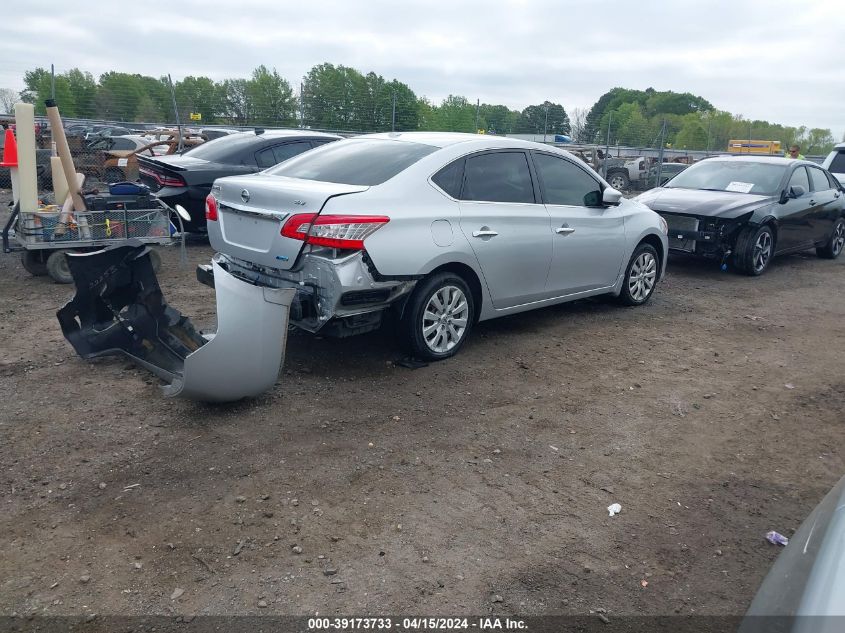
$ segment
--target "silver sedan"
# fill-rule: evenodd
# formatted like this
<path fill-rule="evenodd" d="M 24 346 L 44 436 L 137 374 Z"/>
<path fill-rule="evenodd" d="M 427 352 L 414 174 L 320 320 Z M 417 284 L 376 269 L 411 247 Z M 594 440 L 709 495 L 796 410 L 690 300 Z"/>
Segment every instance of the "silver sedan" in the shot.
<path fill-rule="evenodd" d="M 399 321 L 402 337 L 413 357 L 439 361 L 458 352 L 476 322 L 597 295 L 612 295 L 628 306 L 647 303 L 665 270 L 667 249 L 666 225 L 658 215 L 640 203 L 625 199 L 579 159 L 555 147 L 507 138 L 478 135 L 417 132 L 368 135 L 336 142 L 303 154 L 259 174 L 218 179 L 207 201 L 208 232 L 218 266 L 231 275 L 259 286 L 297 289 L 290 313 L 290 323 L 308 331 L 343 336 L 374 330 L 392 313 Z M 210 265 L 197 270 L 201 281 L 214 283 Z"/>

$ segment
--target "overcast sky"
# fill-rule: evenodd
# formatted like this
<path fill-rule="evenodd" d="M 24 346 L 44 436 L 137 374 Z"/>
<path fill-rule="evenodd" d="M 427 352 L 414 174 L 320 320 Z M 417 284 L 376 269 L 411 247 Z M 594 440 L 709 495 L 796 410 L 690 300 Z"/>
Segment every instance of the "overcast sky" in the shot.
<path fill-rule="evenodd" d="M 672 0 L 590 1 L 582 0 L 426 0 L 321 0 L 292 2 L 253 0 L 154 0 L 146 2 L 30 1 L 5 5 L 0 43 L 0 86 L 21 90 L 24 70 L 55 63 L 58 73 L 77 66 L 96 75 L 111 70 L 160 76 L 169 72 L 175 81 L 187 75 L 205 75 L 215 79 L 247 76 L 259 63 L 274 67 L 295 86 L 316 63 L 332 62 L 398 79 L 436 103 L 451 93 L 519 109 L 548 99 L 570 109 L 591 106 L 602 93 L 615 86 L 691 92 L 709 100 L 715 107 L 748 117 L 789 125 L 830 128 L 839 142 L 845 130 L 845 72 L 841 47 L 845 30 L 845 0 Z"/>

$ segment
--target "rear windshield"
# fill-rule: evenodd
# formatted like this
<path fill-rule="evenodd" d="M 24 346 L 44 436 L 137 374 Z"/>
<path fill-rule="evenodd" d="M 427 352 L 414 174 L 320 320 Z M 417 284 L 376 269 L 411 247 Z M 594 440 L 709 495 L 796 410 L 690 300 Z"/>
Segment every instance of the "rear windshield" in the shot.
<path fill-rule="evenodd" d="M 260 136 L 253 133 L 248 133 L 244 134 L 235 134 L 222 137 L 208 141 L 186 151 L 185 154 L 195 158 L 201 159 L 213 162 L 225 162 L 231 160 L 232 157 L 239 155 L 241 151 L 249 146 L 262 140 Z"/>
<path fill-rule="evenodd" d="M 330 144 L 318 149 L 303 154 L 266 171 L 269 174 L 294 178 L 353 185 L 372 186 L 382 184 L 422 158 L 436 151 L 437 147 L 416 143 L 378 139 L 350 139 Z"/>
<path fill-rule="evenodd" d="M 665 187 L 738 192 L 763 195 L 773 195 L 778 189 L 787 165 L 741 161 L 716 161 L 708 160 L 689 167 L 674 177 Z"/>

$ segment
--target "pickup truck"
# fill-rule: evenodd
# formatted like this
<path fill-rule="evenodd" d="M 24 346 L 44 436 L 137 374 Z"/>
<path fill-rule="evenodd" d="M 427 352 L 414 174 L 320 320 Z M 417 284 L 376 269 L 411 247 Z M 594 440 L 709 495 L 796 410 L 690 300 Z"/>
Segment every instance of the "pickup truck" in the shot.
<path fill-rule="evenodd" d="M 641 175 L 647 172 L 647 162 L 644 156 L 627 159 L 623 158 L 607 158 L 607 172 L 605 178 L 610 185 L 617 190 L 622 191 L 629 189 L 632 183 L 635 184 L 639 182 Z"/>

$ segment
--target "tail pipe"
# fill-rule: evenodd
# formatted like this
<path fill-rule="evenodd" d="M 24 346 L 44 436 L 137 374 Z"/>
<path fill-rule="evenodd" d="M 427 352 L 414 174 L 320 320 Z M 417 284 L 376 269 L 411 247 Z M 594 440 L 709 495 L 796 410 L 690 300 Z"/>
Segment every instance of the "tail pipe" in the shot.
<path fill-rule="evenodd" d="M 149 249 L 137 239 L 90 253 L 67 254 L 68 263 L 76 288 L 76 295 L 56 313 L 63 333 L 81 357 L 87 359 L 110 355 L 124 355 L 168 383 L 162 387 L 164 395 L 209 402 L 227 402 L 258 395 L 272 388 L 276 382 L 285 354 L 290 306 L 296 289 L 279 289 L 257 286 L 234 277 L 217 264 L 213 264 L 218 322 L 215 334 L 201 334 L 186 316 L 166 303 L 149 258 Z"/>

